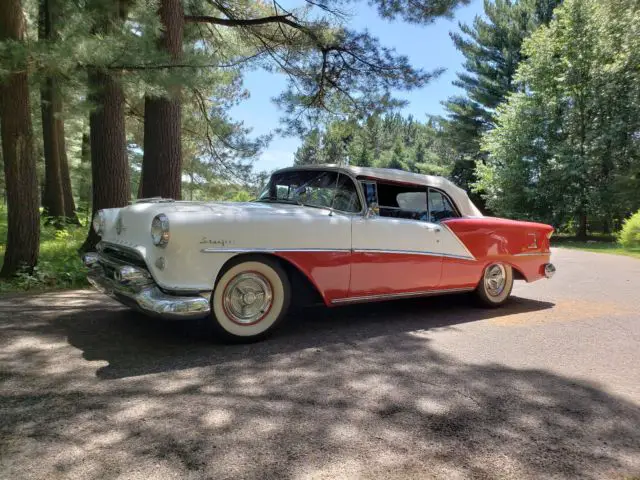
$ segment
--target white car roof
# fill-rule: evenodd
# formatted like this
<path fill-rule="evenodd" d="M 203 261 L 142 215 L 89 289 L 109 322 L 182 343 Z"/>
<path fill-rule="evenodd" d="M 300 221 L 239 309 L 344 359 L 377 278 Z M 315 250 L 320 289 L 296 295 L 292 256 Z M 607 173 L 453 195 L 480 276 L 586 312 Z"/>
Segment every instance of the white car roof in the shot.
<path fill-rule="evenodd" d="M 289 167 L 276 171 L 275 173 L 293 170 L 336 170 L 356 178 L 366 178 L 408 184 L 429 186 L 440 189 L 450 196 L 460 211 L 463 216 L 482 216 L 482 214 L 469 198 L 466 191 L 457 186 L 449 180 L 440 176 L 432 176 L 392 169 L 349 166 L 342 166 L 330 164 L 325 165 L 317 164 Z"/>

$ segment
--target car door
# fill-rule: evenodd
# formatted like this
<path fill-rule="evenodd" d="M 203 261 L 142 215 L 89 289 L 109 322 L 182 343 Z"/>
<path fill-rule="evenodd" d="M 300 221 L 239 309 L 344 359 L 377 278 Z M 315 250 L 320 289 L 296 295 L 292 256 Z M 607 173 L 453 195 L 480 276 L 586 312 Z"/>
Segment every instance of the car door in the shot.
<path fill-rule="evenodd" d="M 375 214 L 352 218 L 352 262 L 349 297 L 369 297 L 417 293 L 436 288 L 440 282 L 442 263 L 439 245 L 442 226 L 429 222 L 427 202 L 427 188 L 423 186 L 411 186 L 369 182 L 362 182 L 369 207 L 374 207 Z"/>

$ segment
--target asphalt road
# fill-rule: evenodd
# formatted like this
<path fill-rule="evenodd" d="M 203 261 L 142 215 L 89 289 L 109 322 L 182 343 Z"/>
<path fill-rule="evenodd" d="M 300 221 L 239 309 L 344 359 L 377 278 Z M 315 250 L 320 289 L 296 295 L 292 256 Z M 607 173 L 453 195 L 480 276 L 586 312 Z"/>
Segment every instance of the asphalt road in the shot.
<path fill-rule="evenodd" d="M 278 334 L 266 342 L 245 346 L 225 346 L 212 344 L 199 325 L 157 322 L 132 313 L 94 292 L 78 291 L 0 299 L 0 479 L 114 478 L 159 479 L 290 478 L 630 478 L 640 475 L 640 260 L 558 249 L 553 256 L 559 271 L 553 280 L 515 286 L 513 302 L 498 311 L 475 308 L 463 295 L 332 309 L 309 309 L 292 314 Z"/>

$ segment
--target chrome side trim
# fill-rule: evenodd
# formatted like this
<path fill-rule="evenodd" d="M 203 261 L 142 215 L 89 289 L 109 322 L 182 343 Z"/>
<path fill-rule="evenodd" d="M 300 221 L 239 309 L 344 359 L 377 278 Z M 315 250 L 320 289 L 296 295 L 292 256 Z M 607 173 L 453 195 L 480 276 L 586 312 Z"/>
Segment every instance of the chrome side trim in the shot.
<path fill-rule="evenodd" d="M 347 253 L 351 252 L 358 253 L 400 254 L 419 255 L 453 258 L 467 260 L 475 260 L 474 257 L 461 256 L 435 252 L 404 250 L 367 249 L 337 249 L 315 248 L 285 249 L 257 248 L 207 248 L 201 249 L 201 253 L 266 253 L 289 252 L 338 252 Z"/>
<path fill-rule="evenodd" d="M 515 254 L 513 256 L 519 257 L 530 256 L 547 256 L 551 255 L 551 252 L 525 252 L 521 253 Z"/>
<path fill-rule="evenodd" d="M 340 304 L 364 302 L 369 301 L 386 300 L 419 297 L 432 296 L 468 292 L 473 291 L 474 287 L 466 287 L 464 288 L 444 289 L 413 292 L 409 292 L 363 296 L 335 299 L 330 302 L 333 304 Z"/>
<path fill-rule="evenodd" d="M 265 253 L 288 252 L 340 252 L 347 253 L 351 252 L 351 249 L 338 249 L 316 248 L 307 248 L 287 249 L 275 248 L 277 249 L 269 248 L 217 248 L 211 247 L 209 248 L 200 249 L 201 253 Z"/>
<path fill-rule="evenodd" d="M 362 253 L 369 253 L 392 254 L 398 254 L 419 255 L 441 257 L 453 258 L 467 260 L 475 260 L 475 258 L 471 256 L 471 257 L 449 254 L 437 252 L 421 251 L 405 250 L 397 250 L 375 249 L 354 249 L 353 252 Z"/>

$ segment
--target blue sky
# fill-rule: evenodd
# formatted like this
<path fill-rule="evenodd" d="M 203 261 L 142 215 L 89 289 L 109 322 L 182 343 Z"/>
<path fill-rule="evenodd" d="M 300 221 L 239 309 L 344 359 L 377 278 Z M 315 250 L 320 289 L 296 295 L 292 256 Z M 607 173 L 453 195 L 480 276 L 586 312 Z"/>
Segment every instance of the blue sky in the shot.
<path fill-rule="evenodd" d="M 365 2 L 357 4 L 353 7 L 354 16 L 349 24 L 350 28 L 361 30 L 367 29 L 374 35 L 378 37 L 383 45 L 395 48 L 397 52 L 408 56 L 413 65 L 429 71 L 442 67 L 446 69 L 445 73 L 422 89 L 397 95 L 409 102 L 402 112 L 411 115 L 422 120 L 428 114 L 435 115 L 443 113 L 441 102 L 459 90 L 450 83 L 455 79 L 455 73 L 461 70 L 464 58 L 454 47 L 448 32 L 457 30 L 458 22 L 470 23 L 476 15 L 482 15 L 483 0 L 472 0 L 469 5 L 458 8 L 455 12 L 455 18 L 451 20 L 441 19 L 428 26 L 409 25 L 402 22 L 390 22 L 380 19 L 373 8 L 369 7 Z M 246 126 L 251 127 L 253 135 L 262 135 L 272 132 L 277 126 L 282 113 L 271 100 L 285 89 L 285 76 L 259 71 L 252 71 L 245 76 L 244 85 L 251 97 L 230 111 L 233 118 L 244 122 Z M 256 171 L 273 169 L 291 165 L 293 161 L 293 154 L 302 141 L 298 138 L 274 136 L 273 140 L 254 165 Z"/>

